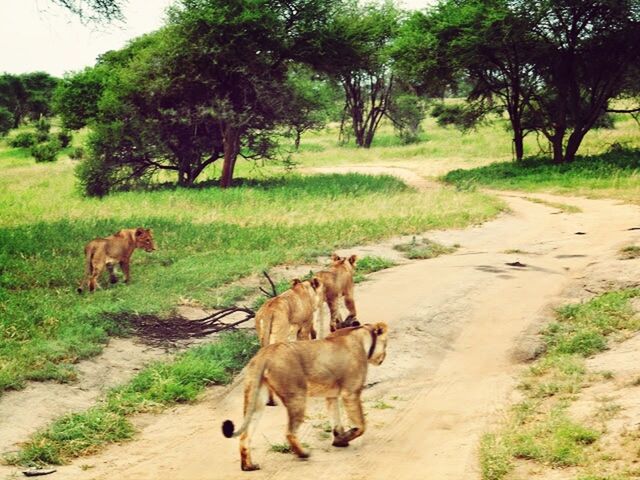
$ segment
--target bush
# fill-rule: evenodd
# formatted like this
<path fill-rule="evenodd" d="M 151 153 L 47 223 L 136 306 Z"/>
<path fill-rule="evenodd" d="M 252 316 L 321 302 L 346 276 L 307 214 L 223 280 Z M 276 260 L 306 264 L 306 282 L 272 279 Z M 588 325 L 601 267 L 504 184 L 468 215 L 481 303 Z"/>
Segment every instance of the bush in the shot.
<path fill-rule="evenodd" d="M 31 154 L 35 159 L 37 163 L 44 162 L 51 162 L 55 161 L 60 150 L 60 145 L 59 140 L 55 139 L 45 143 L 41 143 L 36 145 L 31 148 Z"/>
<path fill-rule="evenodd" d="M 16 148 L 28 148 L 33 146 L 37 143 L 36 139 L 36 135 L 32 132 L 20 132 L 13 138 L 9 142 L 9 146 Z"/>
<path fill-rule="evenodd" d="M 81 147 L 74 147 L 76 148 L 72 148 L 69 154 L 69 158 L 76 160 L 80 160 L 85 157 L 84 156 L 84 149 Z"/>
<path fill-rule="evenodd" d="M 9 130 L 13 127 L 14 119 L 13 115 L 10 111 L 3 107 L 0 107 L 0 137 L 1 137 L 7 134 Z"/>
<path fill-rule="evenodd" d="M 51 127 L 51 124 L 49 120 L 45 118 L 42 118 L 35 123 L 36 133 L 36 139 L 37 143 L 41 143 L 45 142 L 49 140 L 49 135 Z"/>
<path fill-rule="evenodd" d="M 60 143 L 61 147 L 62 148 L 66 148 L 71 142 L 72 138 L 73 138 L 71 133 L 67 130 L 62 130 L 57 133 L 57 138 Z"/>

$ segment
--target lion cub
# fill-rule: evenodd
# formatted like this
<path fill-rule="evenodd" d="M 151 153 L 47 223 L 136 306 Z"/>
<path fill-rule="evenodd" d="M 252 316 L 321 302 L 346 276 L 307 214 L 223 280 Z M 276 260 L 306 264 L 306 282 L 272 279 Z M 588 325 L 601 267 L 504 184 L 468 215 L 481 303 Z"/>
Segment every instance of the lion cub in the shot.
<path fill-rule="evenodd" d="M 296 340 L 311 339 L 317 338 L 313 320 L 315 314 L 320 308 L 324 299 L 324 285 L 316 276 L 311 279 L 304 281 L 295 278 L 290 289 L 267 301 L 262 305 L 256 314 L 255 321 L 257 333 L 262 347 L 277 342 L 287 342 L 291 334 L 295 334 Z"/>
<path fill-rule="evenodd" d="M 245 375 L 244 406 L 244 422 L 240 429 L 234 432 L 234 423 L 228 419 L 222 423 L 222 433 L 228 438 L 240 436 L 241 467 L 243 471 L 258 470 L 259 466 L 252 462 L 250 452 L 250 436 L 254 430 L 265 404 L 264 399 L 272 391 L 281 399 L 287 410 L 288 420 L 287 439 L 294 453 L 301 458 L 307 458 L 309 454 L 298 441 L 297 432 L 304 420 L 307 396 L 325 397 L 327 406 L 333 425 L 333 446 L 345 447 L 354 439 L 362 435 L 365 430 L 365 420 L 360 396 L 366 380 L 368 364 L 379 365 L 385 360 L 388 330 L 385 322 L 341 329 L 321 340 L 307 340 L 290 343 L 275 343 L 262 348 L 249 363 Z M 344 431 L 337 403 L 341 397 L 350 422 L 355 426 Z"/>
<path fill-rule="evenodd" d="M 357 258 L 356 254 L 349 257 L 341 257 L 334 253 L 331 258 L 333 262 L 328 270 L 320 271 L 316 275 L 323 283 L 325 287 L 326 302 L 330 311 L 330 330 L 333 332 L 340 328 L 350 326 L 352 322 L 356 319 L 356 309 L 354 299 L 354 283 L 353 279 Z M 349 312 L 349 316 L 343 322 L 339 311 L 338 300 L 343 296 L 345 305 Z"/>
<path fill-rule="evenodd" d="M 141 248 L 148 252 L 155 251 L 155 246 L 151 229 L 139 228 L 121 230 L 116 233 L 105 238 L 97 238 L 89 242 L 85 247 L 85 274 L 78 288 L 78 293 L 82 293 L 84 284 L 88 284 L 89 291 L 93 292 L 97 285 L 97 281 L 106 266 L 109 273 L 111 284 L 118 282 L 114 272 L 114 267 L 117 262 L 124 273 L 126 283 L 130 282 L 130 259 L 133 252 L 136 248 Z"/>

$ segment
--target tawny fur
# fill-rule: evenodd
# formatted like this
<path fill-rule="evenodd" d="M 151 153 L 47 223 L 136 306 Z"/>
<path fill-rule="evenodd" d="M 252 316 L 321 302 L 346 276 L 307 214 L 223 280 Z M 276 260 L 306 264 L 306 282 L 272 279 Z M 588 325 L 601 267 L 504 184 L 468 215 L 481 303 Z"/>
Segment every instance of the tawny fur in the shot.
<path fill-rule="evenodd" d="M 324 299 L 324 288 L 322 282 L 315 277 L 310 280 L 302 281 L 294 278 L 290 289 L 275 297 L 270 299 L 263 304 L 256 314 L 255 321 L 257 333 L 262 346 L 277 342 L 287 342 L 293 334 L 296 340 L 315 339 L 317 335 L 314 326 L 314 316 L 319 310 Z"/>
<path fill-rule="evenodd" d="M 97 238 L 89 242 L 85 247 L 85 274 L 78 288 L 78 293 L 82 293 L 84 285 L 88 285 L 89 291 L 93 292 L 98 285 L 98 278 L 106 267 L 109 273 L 111 283 L 115 283 L 119 280 L 115 277 L 114 266 L 119 263 L 127 284 L 130 280 L 130 261 L 132 254 L 137 247 L 149 252 L 155 250 L 152 230 L 139 227 L 132 229 L 123 229 L 112 235 L 105 238 Z"/>
<path fill-rule="evenodd" d="M 256 470 L 260 467 L 251 461 L 250 440 L 264 406 L 264 399 L 271 390 L 282 400 L 288 414 L 287 439 L 294 454 L 303 459 L 310 455 L 297 439 L 297 432 L 305 417 L 306 400 L 308 396 L 325 397 L 330 416 L 333 424 L 333 446 L 345 447 L 354 439 L 362 435 L 365 430 L 365 420 L 360 396 L 366 381 L 368 364 L 379 365 L 385 360 L 388 329 L 385 323 L 340 329 L 323 340 L 309 340 L 290 343 L 275 343 L 262 348 L 250 362 L 245 373 L 244 420 L 242 427 L 234 433 L 234 424 L 228 419 L 221 427 L 226 438 L 240 436 L 241 469 L 247 471 Z M 338 403 L 341 398 L 353 428 L 346 431 L 341 422 Z"/>
<path fill-rule="evenodd" d="M 356 310 L 354 298 L 354 283 L 353 279 L 357 259 L 357 255 L 352 255 L 348 258 L 339 256 L 334 253 L 332 256 L 332 263 L 329 269 L 317 273 L 316 275 L 322 282 L 325 288 L 325 292 L 326 302 L 330 311 L 330 330 L 333 332 L 340 328 L 348 326 L 356 319 Z M 339 299 L 344 297 L 345 306 L 349 312 L 347 320 L 343 323 L 339 308 Z"/>

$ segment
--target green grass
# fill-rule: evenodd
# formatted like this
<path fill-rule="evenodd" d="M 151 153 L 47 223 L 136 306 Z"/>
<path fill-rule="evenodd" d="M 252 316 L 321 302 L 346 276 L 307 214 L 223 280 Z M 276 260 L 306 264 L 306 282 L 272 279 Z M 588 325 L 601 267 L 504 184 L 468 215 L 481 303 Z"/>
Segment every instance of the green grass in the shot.
<path fill-rule="evenodd" d="M 97 452 L 105 445 L 131 438 L 136 431 L 127 418 L 131 414 L 150 411 L 157 411 L 171 405 L 193 401 L 207 385 L 229 383 L 233 377 L 248 361 L 259 348 L 255 335 L 240 331 L 221 335 L 218 341 L 190 349 L 170 362 L 158 362 L 150 365 L 137 374 L 128 384 L 110 390 L 99 404 L 83 412 L 65 415 L 46 428 L 32 436 L 16 455 L 8 457 L 6 461 L 11 464 L 31 466 L 66 463 L 72 458 Z"/>
<path fill-rule="evenodd" d="M 395 263 L 388 259 L 377 256 L 365 256 L 358 259 L 356 265 L 356 271 L 354 277 L 354 283 L 360 283 L 366 279 L 366 275 L 374 272 L 393 267 Z"/>
<path fill-rule="evenodd" d="M 535 361 L 523 376 L 519 387 L 525 399 L 514 405 L 499 432 L 483 436 L 480 446 L 480 463 L 483 480 L 502 480 L 513 470 L 517 462 L 523 459 L 553 468 L 576 467 L 585 475 L 590 471 L 599 470 L 597 456 L 593 455 L 590 445 L 596 444 L 603 431 L 602 420 L 616 414 L 620 410 L 613 404 L 604 402 L 589 424 L 579 423 L 569 415 L 569 407 L 587 383 L 608 380 L 611 375 L 588 372 L 583 359 L 607 348 L 611 340 L 621 340 L 640 329 L 640 316 L 633 311 L 630 300 L 640 296 L 640 289 L 624 289 L 603 294 L 586 302 L 563 306 L 556 311 L 556 320 L 547 326 L 542 334 L 547 347 L 545 354 Z"/>
<path fill-rule="evenodd" d="M 434 258 L 438 256 L 451 253 L 455 251 L 458 247 L 448 247 L 425 238 L 418 239 L 415 236 L 410 243 L 394 245 L 394 249 L 404 253 L 405 256 L 410 259 L 427 259 Z"/>
<path fill-rule="evenodd" d="M 575 161 L 569 164 L 556 165 L 549 162 L 547 158 L 539 157 L 527 159 L 519 163 L 511 162 L 503 162 L 465 170 L 454 170 L 444 175 L 443 180 L 464 190 L 474 185 L 501 189 L 513 189 L 529 191 L 548 191 L 567 194 L 615 198 L 635 203 L 640 203 L 640 150 L 618 150 L 598 155 L 578 157 Z"/>

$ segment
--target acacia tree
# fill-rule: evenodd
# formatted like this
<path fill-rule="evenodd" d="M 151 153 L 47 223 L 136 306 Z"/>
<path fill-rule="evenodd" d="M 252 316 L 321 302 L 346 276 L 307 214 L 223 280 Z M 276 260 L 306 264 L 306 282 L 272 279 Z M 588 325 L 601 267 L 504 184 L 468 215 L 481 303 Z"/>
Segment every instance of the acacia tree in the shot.
<path fill-rule="evenodd" d="M 20 75 L 6 74 L 0 75 L 0 106 L 10 112 L 13 120 L 12 128 L 16 128 L 27 119 L 36 120 L 43 116 L 47 117 L 52 115 L 51 105 L 53 93 L 58 81 L 46 72 L 34 72 Z"/>
<path fill-rule="evenodd" d="M 552 146 L 554 163 L 572 162 L 580 145 L 587 132 L 596 126 L 608 109 L 609 102 L 625 90 L 630 69 L 636 68 L 640 58 L 640 0 L 513 0 L 509 4 L 517 16 L 528 25 L 528 37 L 535 46 L 530 52 L 536 73 L 541 80 L 529 104 L 532 125 L 548 138 Z"/>
<path fill-rule="evenodd" d="M 400 23 L 401 13 L 391 1 L 361 5 L 355 0 L 344 5 L 340 12 L 335 14 L 327 28 L 321 35 L 319 54 L 312 60 L 315 67 L 337 80 L 343 88 L 345 95 L 343 126 L 346 118 L 350 119 L 352 132 L 359 147 L 369 148 L 382 118 L 387 114 L 394 83 L 394 78 L 390 60 L 390 48 Z"/>
<path fill-rule="evenodd" d="M 288 81 L 288 73 L 292 62 L 312 51 L 313 30 L 320 25 L 328 4 L 307 0 L 281 2 L 273 0 L 183 0 L 169 13 L 169 23 L 160 31 L 138 39 L 125 49 L 104 55 L 95 67 L 105 74 L 95 112 L 88 114 L 93 131 L 90 141 L 91 156 L 79 166 L 78 174 L 88 194 L 103 195 L 113 188 L 148 181 L 159 170 L 176 171 L 179 185 L 190 186 L 206 168 L 219 160 L 223 161 L 220 185 L 224 188 L 231 186 L 237 158 L 272 158 L 276 153 L 276 135 L 301 119 L 300 112 L 291 118 L 296 97 L 293 83 Z M 85 105 L 81 101 L 72 103 L 81 124 L 94 104 Z M 70 88 L 71 95 L 77 95 L 81 88 Z"/>
<path fill-rule="evenodd" d="M 538 79 L 528 58 L 528 52 L 532 47 L 525 35 L 527 25 L 510 10 L 507 0 L 446 0 L 427 12 L 415 12 L 403 26 L 394 50 L 396 67 L 406 79 L 423 93 L 437 95 L 447 87 L 456 89 L 462 77 L 469 86 L 467 96 L 468 104 L 467 108 L 457 107 L 457 119 L 453 120 L 464 128 L 468 128 L 499 106 L 507 112 L 513 134 L 514 153 L 517 160 L 523 159 L 524 150 L 524 138 L 528 131 L 525 122 L 527 104 Z"/>

